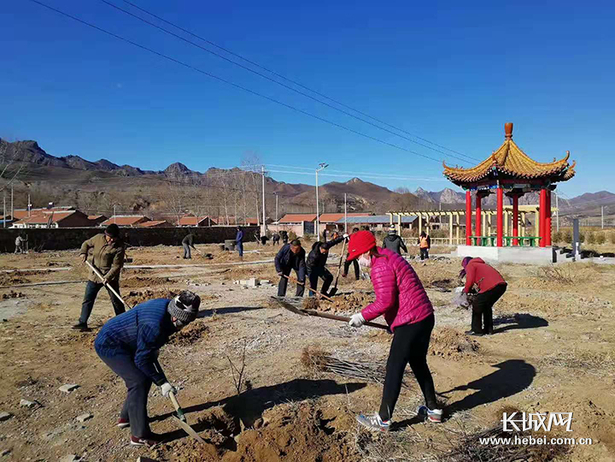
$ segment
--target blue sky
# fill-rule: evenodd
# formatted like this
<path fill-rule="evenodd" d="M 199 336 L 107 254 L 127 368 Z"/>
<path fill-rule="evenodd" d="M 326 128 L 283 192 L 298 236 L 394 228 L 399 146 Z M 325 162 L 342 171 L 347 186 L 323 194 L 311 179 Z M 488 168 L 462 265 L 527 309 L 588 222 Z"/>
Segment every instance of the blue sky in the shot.
<path fill-rule="evenodd" d="M 613 87 L 615 36 L 615 6 L 610 2 L 492 2 L 376 2 L 370 1 L 314 2 L 217 2 L 133 0 L 141 6 L 212 41 L 348 105 L 422 137 L 481 160 L 502 144 L 504 121 L 515 122 L 514 139 L 534 159 L 547 162 L 569 150 L 578 163 L 576 178 L 561 187 L 568 196 L 612 188 L 614 156 L 609 138 L 615 125 L 615 94 Z M 265 163 L 312 168 L 325 161 L 342 176 L 322 177 L 323 181 L 343 181 L 365 171 L 381 177 L 364 179 L 387 186 L 438 190 L 451 185 L 442 179 L 441 164 L 350 133 L 203 76 L 54 13 L 27 0 L 4 3 L 0 12 L 2 55 L 0 78 L 0 138 L 36 140 L 50 155 L 76 154 L 93 161 L 102 158 L 158 171 L 177 160 L 196 170 L 239 165 L 247 153 L 257 153 Z M 443 155 L 365 124 L 273 84 L 150 27 L 96 0 L 44 0 L 47 4 L 206 71 L 362 133 L 441 160 Z M 274 179 L 313 184 L 313 176 L 274 172 L 288 168 L 270 167 Z M 469 166 L 451 157 L 448 163 Z M 109 0 L 130 10 L 122 0 Z"/>

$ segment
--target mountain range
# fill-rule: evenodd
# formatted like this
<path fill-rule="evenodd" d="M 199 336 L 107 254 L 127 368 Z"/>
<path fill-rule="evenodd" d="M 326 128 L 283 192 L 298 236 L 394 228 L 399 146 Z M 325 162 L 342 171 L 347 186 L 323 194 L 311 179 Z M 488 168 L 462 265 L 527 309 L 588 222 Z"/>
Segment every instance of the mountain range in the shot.
<path fill-rule="evenodd" d="M 47 201 L 65 201 L 80 202 L 85 194 L 100 196 L 106 195 L 109 205 L 120 193 L 122 208 L 137 212 L 149 208 L 157 209 L 157 203 L 164 202 L 169 203 L 169 190 L 163 192 L 165 185 L 174 184 L 198 189 L 200 195 L 206 188 L 223 190 L 226 196 L 240 195 L 240 188 L 245 196 L 250 190 L 255 197 L 260 187 L 260 173 L 246 171 L 238 168 L 230 169 L 211 168 L 203 173 L 191 170 L 184 164 L 177 162 L 160 171 L 143 170 L 132 165 L 119 165 L 104 159 L 90 161 L 75 155 L 58 157 L 47 153 L 34 141 L 21 141 L 9 142 L 0 138 L 0 164 L 11 164 L 4 175 L 21 167 L 16 184 L 26 185 L 28 190 L 40 191 Z M 404 190 L 393 190 L 356 178 L 343 182 L 329 182 L 320 187 L 321 208 L 328 212 L 343 211 L 345 193 L 349 211 L 370 211 L 382 213 L 392 209 L 400 210 L 446 208 L 463 208 L 465 201 L 465 193 L 449 188 L 438 191 L 429 191 L 419 188 L 414 191 Z M 281 182 L 267 176 L 267 191 L 278 195 L 282 204 L 280 212 L 312 212 L 314 205 L 314 186 Z M 605 191 L 586 193 L 568 200 L 559 200 L 561 214 L 572 214 L 584 216 L 600 214 L 600 206 L 615 206 L 615 194 Z M 521 203 L 538 203 L 537 195 L 530 194 L 521 198 Z M 201 200 L 220 202 L 220 194 L 211 194 L 206 200 L 204 195 L 199 196 Z M 495 195 L 490 195 L 485 202 L 485 208 L 495 207 Z M 269 197 L 267 207 L 268 213 L 272 215 L 275 199 Z M 246 197 L 241 197 L 245 209 Z M 224 206 L 228 209 L 229 205 L 225 201 Z M 221 207 L 215 204 L 204 204 L 212 206 Z M 98 202 L 94 207 L 100 209 Z M 238 200 L 235 196 L 235 208 Z"/>

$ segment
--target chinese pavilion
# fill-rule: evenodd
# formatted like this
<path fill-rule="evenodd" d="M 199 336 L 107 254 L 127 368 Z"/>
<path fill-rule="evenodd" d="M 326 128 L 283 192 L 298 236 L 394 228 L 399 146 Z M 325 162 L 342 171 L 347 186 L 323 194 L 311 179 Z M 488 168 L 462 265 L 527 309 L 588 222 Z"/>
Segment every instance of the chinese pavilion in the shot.
<path fill-rule="evenodd" d="M 562 159 L 547 163 L 536 162 L 523 152 L 512 139 L 513 123 L 505 123 L 505 141 L 492 155 L 475 167 L 465 169 L 450 167 L 443 163 L 445 177 L 466 191 L 466 245 L 472 245 L 472 240 L 478 245 L 484 242 L 482 234 L 481 200 L 495 191 L 497 198 L 497 226 L 496 247 L 503 247 L 505 239 L 509 245 L 519 246 L 519 198 L 528 192 L 539 191 L 539 236 L 536 237 L 541 247 L 551 246 L 551 193 L 555 188 L 557 182 L 567 181 L 574 176 L 576 162 L 568 163 L 570 152 Z M 504 193 L 512 199 L 512 236 L 503 236 L 503 227 Z M 472 234 L 472 191 L 475 191 L 475 235 Z"/>

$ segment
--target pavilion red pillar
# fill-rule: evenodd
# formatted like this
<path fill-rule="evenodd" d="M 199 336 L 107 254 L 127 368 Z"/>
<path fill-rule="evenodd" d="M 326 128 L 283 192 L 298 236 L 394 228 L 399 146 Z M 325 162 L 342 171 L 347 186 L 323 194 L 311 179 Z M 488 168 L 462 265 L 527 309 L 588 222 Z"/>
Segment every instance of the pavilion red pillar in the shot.
<path fill-rule="evenodd" d="M 503 224 L 504 219 L 503 214 L 503 190 L 500 186 L 497 189 L 497 235 L 496 244 L 498 248 L 503 246 Z"/>
<path fill-rule="evenodd" d="M 544 235 L 545 233 L 545 246 L 552 246 L 551 238 L 552 233 L 551 200 L 551 190 L 545 190 L 546 201 L 545 212 Z"/>
<path fill-rule="evenodd" d="M 512 235 L 514 238 L 512 244 L 514 246 L 518 246 L 518 239 L 515 238 L 519 236 L 519 222 L 518 217 L 519 219 L 518 205 L 519 195 L 517 194 L 512 195 L 513 207 L 513 214 L 512 231 Z"/>
<path fill-rule="evenodd" d="M 545 231 L 546 213 L 545 215 L 546 207 L 546 192 L 545 188 L 540 190 L 539 213 L 539 234 L 540 240 L 539 247 L 546 247 L 546 235 Z"/>
<path fill-rule="evenodd" d="M 466 192 L 466 214 L 465 212 L 466 218 L 466 245 L 471 245 L 472 223 L 472 214 L 471 193 L 469 189 Z"/>
<path fill-rule="evenodd" d="M 482 198 L 481 194 L 477 191 L 475 199 L 475 236 L 483 236 L 482 231 L 482 221 L 481 202 Z M 477 245 L 481 245 L 481 239 L 477 239 Z"/>

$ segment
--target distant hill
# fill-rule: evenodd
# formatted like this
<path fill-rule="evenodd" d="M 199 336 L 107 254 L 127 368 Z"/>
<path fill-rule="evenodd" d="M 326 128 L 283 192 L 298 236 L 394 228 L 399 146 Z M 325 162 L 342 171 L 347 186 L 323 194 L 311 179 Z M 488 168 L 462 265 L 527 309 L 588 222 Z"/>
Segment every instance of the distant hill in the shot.
<path fill-rule="evenodd" d="M 173 211 L 192 210 L 213 215 L 243 213 L 254 217 L 261 201 L 257 196 L 260 190 L 260 173 L 247 171 L 238 168 L 228 169 L 211 168 L 203 173 L 192 170 L 180 162 L 173 163 L 161 171 L 148 171 L 129 165 L 118 165 L 105 159 L 90 161 L 75 155 L 57 157 L 47 153 L 34 140 L 9 142 L 0 138 L 0 158 L 23 167 L 18 180 L 28 184 L 34 200 L 43 205 L 50 201 L 70 203 L 90 212 L 109 212 L 113 205 L 120 206 L 123 211 L 148 211 L 152 214 Z M 438 191 L 429 191 L 419 188 L 415 191 L 396 191 L 356 178 L 344 182 L 329 182 L 320 187 L 321 208 L 327 212 L 343 211 L 345 193 L 349 211 L 367 211 L 381 213 L 391 210 L 400 210 L 446 208 L 464 208 L 465 193 L 449 188 Z M 314 211 L 314 186 L 281 182 L 267 177 L 267 213 L 273 216 L 275 204 L 274 193 L 278 195 L 280 204 L 279 213 Z M 560 213 L 580 215 L 599 213 L 600 205 L 615 205 L 615 194 L 605 191 L 595 193 L 587 193 L 569 200 L 560 200 Z M 521 199 L 521 204 L 538 203 L 537 194 L 528 194 Z M 484 200 L 484 208 L 495 208 L 495 194 Z M 24 200 L 21 195 L 16 198 L 18 204 Z"/>

